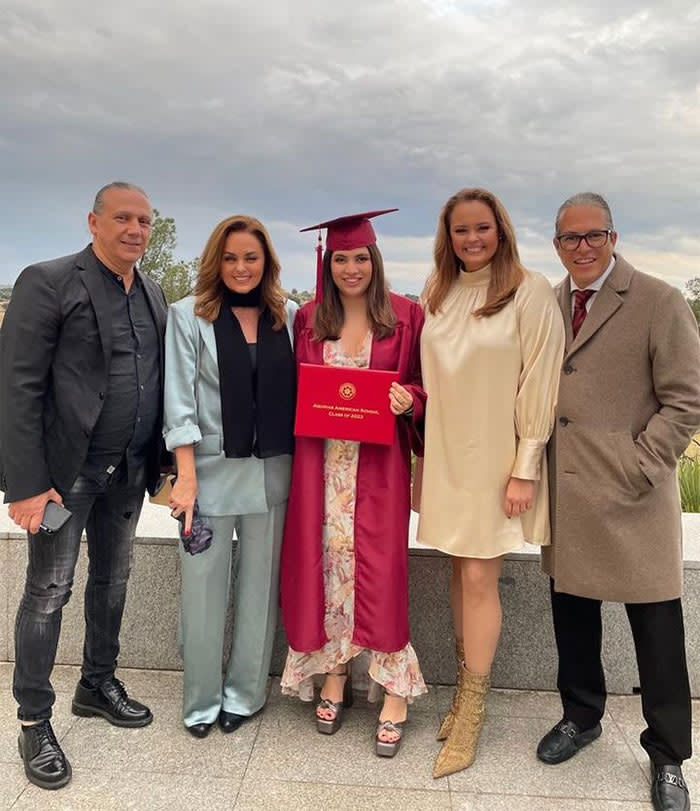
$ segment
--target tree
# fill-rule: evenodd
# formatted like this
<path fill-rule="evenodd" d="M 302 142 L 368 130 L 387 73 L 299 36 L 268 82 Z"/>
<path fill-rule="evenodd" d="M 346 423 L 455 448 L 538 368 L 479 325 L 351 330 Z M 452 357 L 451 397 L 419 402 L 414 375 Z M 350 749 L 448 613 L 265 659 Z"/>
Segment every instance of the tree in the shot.
<path fill-rule="evenodd" d="M 293 300 L 295 302 L 300 306 L 309 301 L 313 298 L 313 293 L 309 291 L 298 291 L 297 288 L 292 288 L 292 290 L 286 293 L 289 299 Z"/>
<path fill-rule="evenodd" d="M 168 303 L 174 302 L 190 294 L 194 284 L 198 269 L 198 259 L 194 259 L 189 261 L 181 261 L 173 264 L 169 267 L 160 283 L 164 291 Z"/>
<path fill-rule="evenodd" d="M 146 251 L 140 263 L 140 270 L 160 283 L 167 268 L 173 264 L 173 252 L 177 243 L 175 219 L 161 217 L 160 212 L 154 208 L 150 240 Z"/>
<path fill-rule="evenodd" d="M 185 261 L 173 259 L 177 242 L 176 225 L 173 217 L 162 217 L 157 209 L 154 209 L 151 236 L 148 247 L 139 266 L 141 271 L 156 281 L 162 286 L 168 303 L 174 302 L 188 294 L 192 288 L 197 271 L 198 260 Z"/>
<path fill-rule="evenodd" d="M 687 282 L 685 287 L 686 299 L 694 314 L 700 326 L 700 277 L 694 277 Z"/>

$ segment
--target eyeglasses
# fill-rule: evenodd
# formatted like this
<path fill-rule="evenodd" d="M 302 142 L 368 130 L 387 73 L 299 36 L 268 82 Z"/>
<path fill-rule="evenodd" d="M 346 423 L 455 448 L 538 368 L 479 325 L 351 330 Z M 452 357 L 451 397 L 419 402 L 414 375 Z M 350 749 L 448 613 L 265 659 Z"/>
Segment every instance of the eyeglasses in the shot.
<path fill-rule="evenodd" d="M 599 248 L 604 246 L 608 241 L 612 234 L 612 229 L 604 230 L 593 230 L 583 234 L 571 233 L 567 233 L 556 236 L 556 240 L 561 248 L 567 251 L 573 251 L 579 248 L 581 241 L 584 240 L 590 248 Z"/>

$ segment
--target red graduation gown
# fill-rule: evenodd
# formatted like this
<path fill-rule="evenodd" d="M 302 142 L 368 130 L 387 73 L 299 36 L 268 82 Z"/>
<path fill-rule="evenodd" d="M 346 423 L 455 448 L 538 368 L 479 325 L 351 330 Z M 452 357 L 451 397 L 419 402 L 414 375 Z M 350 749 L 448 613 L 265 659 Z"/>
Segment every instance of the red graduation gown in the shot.
<path fill-rule="evenodd" d="M 409 299 L 392 293 L 389 297 L 398 321 L 393 333 L 384 339 L 373 338 L 369 366 L 373 369 L 398 370 L 400 383 L 412 392 L 414 413 L 410 419 L 396 418 L 395 439 L 391 446 L 361 444 L 357 472 L 354 531 L 355 573 L 354 643 L 361 647 L 387 652 L 401 650 L 409 641 L 408 606 L 408 528 L 410 512 L 410 449 L 422 456 L 422 433 L 426 396 L 422 388 L 420 361 L 420 335 L 424 320 L 421 308 Z M 290 647 L 298 652 L 317 651 L 328 641 L 324 629 L 325 608 L 322 541 L 322 524 L 324 512 L 324 439 L 297 437 L 281 558 L 281 597 L 282 617 Z M 296 362 L 323 364 L 323 342 L 313 341 L 313 316 L 315 304 L 311 301 L 297 313 L 294 326 Z"/>

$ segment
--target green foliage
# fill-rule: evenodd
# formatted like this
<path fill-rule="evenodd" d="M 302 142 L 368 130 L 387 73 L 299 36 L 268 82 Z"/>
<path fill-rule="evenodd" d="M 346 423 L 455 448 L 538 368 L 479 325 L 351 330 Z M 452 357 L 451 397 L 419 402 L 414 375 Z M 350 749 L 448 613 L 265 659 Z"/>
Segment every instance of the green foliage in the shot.
<path fill-rule="evenodd" d="M 301 306 L 313 298 L 313 294 L 308 291 L 298 291 L 295 287 L 290 291 L 285 291 L 288 298 L 296 303 Z"/>
<path fill-rule="evenodd" d="M 139 269 L 156 281 L 162 286 L 168 303 L 172 303 L 189 294 L 194 283 L 197 271 L 198 260 L 185 261 L 173 259 L 177 242 L 176 227 L 173 217 L 162 217 L 157 209 L 154 209 L 151 236 L 148 247 L 141 261 Z"/>
<path fill-rule="evenodd" d="M 680 460 L 678 466 L 678 477 L 681 501 L 682 512 L 687 512 L 696 513 L 700 512 L 700 459 L 683 456 Z"/>
<path fill-rule="evenodd" d="M 700 277 L 694 277 L 687 282 L 685 286 L 686 299 L 694 314 L 699 325 L 700 323 Z"/>
<path fill-rule="evenodd" d="M 198 258 L 188 262 L 182 261 L 172 264 L 167 270 L 160 282 L 166 297 L 167 303 L 172 303 L 190 294 L 195 282 L 198 269 Z"/>

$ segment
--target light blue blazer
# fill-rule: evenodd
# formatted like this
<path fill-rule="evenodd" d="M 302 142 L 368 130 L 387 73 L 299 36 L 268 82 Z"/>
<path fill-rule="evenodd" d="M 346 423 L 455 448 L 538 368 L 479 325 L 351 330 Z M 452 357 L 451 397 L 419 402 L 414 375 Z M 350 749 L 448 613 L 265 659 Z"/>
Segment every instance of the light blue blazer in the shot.
<path fill-rule="evenodd" d="M 254 456 L 242 459 L 226 458 L 223 449 L 223 434 L 216 341 L 213 324 L 194 314 L 194 297 L 187 297 L 171 305 L 168 312 L 165 347 L 164 420 L 163 432 L 166 446 L 171 451 L 180 446 L 194 444 L 195 462 L 199 489 L 198 500 L 201 513 L 208 516 L 239 515 L 263 513 L 287 499 L 291 473 L 291 455 L 283 455 L 262 460 Z M 293 301 L 287 300 L 287 328 L 292 342 L 292 325 L 298 307 Z"/>

